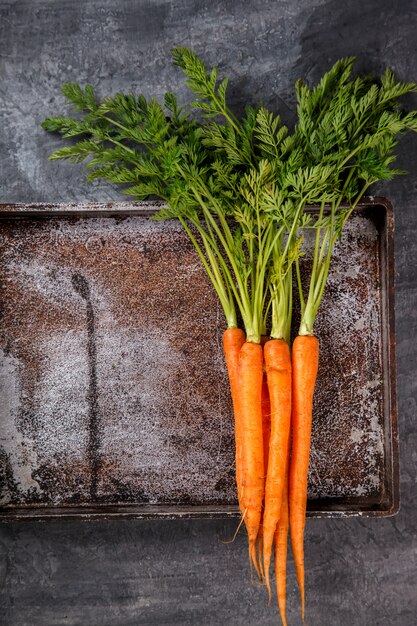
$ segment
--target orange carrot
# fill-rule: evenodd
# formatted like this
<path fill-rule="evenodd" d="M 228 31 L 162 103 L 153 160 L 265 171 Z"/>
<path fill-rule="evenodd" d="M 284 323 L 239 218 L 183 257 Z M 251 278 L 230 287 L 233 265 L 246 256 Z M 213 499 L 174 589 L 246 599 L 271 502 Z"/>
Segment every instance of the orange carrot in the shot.
<path fill-rule="evenodd" d="M 239 389 L 239 413 L 241 421 L 242 451 L 242 503 L 249 542 L 249 554 L 250 562 L 259 570 L 256 553 L 256 545 L 262 512 L 262 506 L 264 495 L 264 463 L 262 425 L 262 402 L 263 350 L 260 344 L 245 342 L 240 350 L 238 367 Z"/>
<path fill-rule="evenodd" d="M 306 513 L 308 468 L 309 464 L 312 417 L 313 397 L 318 368 L 319 348 L 318 340 L 315 336 L 307 335 L 299 335 L 294 341 L 292 353 L 293 388 L 292 435 L 292 443 L 289 484 L 289 512 L 291 540 L 302 605 L 302 618 L 304 621 L 305 609 L 304 562 L 304 532 Z"/>
<path fill-rule="evenodd" d="M 264 470 L 266 475 L 267 469 L 269 448 L 270 426 L 271 417 L 270 412 L 270 404 L 269 395 L 266 372 L 265 369 L 265 357 L 263 363 L 262 397 L 261 399 L 262 409 L 262 427 L 263 439 L 264 461 Z M 258 533 L 258 552 L 259 568 L 261 573 L 262 579 L 264 578 L 263 565 L 263 531 L 262 518 Z M 265 343 L 269 340 L 269 336 L 263 335 L 261 338 L 261 344 L 264 348 Z M 264 508 L 264 502 L 263 504 L 263 510 Z"/>
<path fill-rule="evenodd" d="M 271 428 L 271 414 L 270 401 L 267 378 L 265 366 L 265 357 L 264 355 L 263 364 L 262 398 L 262 427 L 263 437 L 264 459 L 264 468 L 266 474 L 267 473 L 269 449 L 269 443 Z M 266 336 L 261 336 L 261 345 L 263 346 L 265 355 L 265 345 L 269 338 Z"/>
<path fill-rule="evenodd" d="M 266 584 L 271 598 L 269 572 L 274 536 L 280 516 L 283 490 L 284 490 L 287 453 L 290 432 L 291 412 L 291 358 L 288 343 L 282 339 L 273 339 L 266 343 L 264 353 L 271 409 L 271 429 L 269 447 L 268 468 L 265 486 L 265 507 L 263 517 L 263 560 Z"/>
<path fill-rule="evenodd" d="M 283 626 L 287 626 L 286 613 L 286 575 L 287 553 L 288 531 L 289 524 L 288 505 L 288 483 L 289 455 L 287 455 L 286 472 L 281 508 L 280 517 L 274 538 L 274 557 L 276 584 L 278 603 Z"/>
<path fill-rule="evenodd" d="M 241 512 L 243 513 L 241 503 L 241 494 L 242 488 L 241 483 L 242 479 L 241 462 L 241 433 L 239 412 L 238 405 L 238 366 L 239 354 L 242 346 L 245 342 L 245 334 L 243 330 L 236 328 L 228 328 L 223 335 L 223 347 L 228 374 L 231 392 L 234 413 L 235 427 L 235 445 L 236 449 L 235 453 L 236 463 L 236 479 L 238 495 L 238 500 Z"/>

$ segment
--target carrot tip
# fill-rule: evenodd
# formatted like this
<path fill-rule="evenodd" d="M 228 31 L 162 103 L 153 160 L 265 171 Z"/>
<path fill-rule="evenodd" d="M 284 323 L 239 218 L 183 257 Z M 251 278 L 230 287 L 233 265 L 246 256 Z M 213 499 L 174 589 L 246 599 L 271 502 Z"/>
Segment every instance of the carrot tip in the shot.
<path fill-rule="evenodd" d="M 263 577 L 260 568 L 256 550 L 256 544 L 253 540 L 249 544 L 249 559 L 251 567 L 251 571 L 253 571 L 253 567 L 255 570 L 258 578 L 261 583 L 263 581 Z"/>
<path fill-rule="evenodd" d="M 262 555 L 263 551 L 263 539 L 262 532 L 258 533 L 257 545 L 257 549 L 256 556 L 259 569 L 261 576 L 261 581 L 263 584 L 263 582 L 265 578 L 265 573 L 263 565 Z"/>

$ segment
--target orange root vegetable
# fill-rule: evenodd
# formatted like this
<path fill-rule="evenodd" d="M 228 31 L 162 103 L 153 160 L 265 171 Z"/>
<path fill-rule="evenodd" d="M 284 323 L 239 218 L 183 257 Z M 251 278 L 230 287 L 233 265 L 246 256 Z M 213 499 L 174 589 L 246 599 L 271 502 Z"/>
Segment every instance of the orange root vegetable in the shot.
<path fill-rule="evenodd" d="M 305 609 L 304 558 L 304 533 L 306 514 L 308 469 L 309 464 L 312 423 L 313 396 L 318 369 L 319 351 L 319 342 L 315 336 L 305 335 L 300 335 L 294 340 L 292 356 L 293 403 L 292 418 L 292 442 L 289 484 L 289 514 L 291 541 L 300 593 L 302 609 L 302 618 L 304 621 Z"/>
<path fill-rule="evenodd" d="M 265 577 L 263 567 L 262 555 L 263 551 L 263 540 L 262 521 L 261 521 L 258 532 L 257 541 L 256 560 L 255 569 L 257 573 L 260 582 L 263 583 Z"/>
<path fill-rule="evenodd" d="M 265 506 L 263 516 L 263 562 L 265 574 L 265 581 L 271 598 L 271 593 L 269 571 L 274 537 L 281 512 L 282 497 L 285 484 L 286 465 L 291 421 L 291 358 L 288 343 L 281 339 L 274 339 L 267 342 L 264 348 L 264 355 L 268 384 L 271 415 L 271 427 L 269 447 L 268 467 L 265 486 Z"/>
<path fill-rule="evenodd" d="M 236 462 L 236 479 L 238 495 L 238 500 L 240 509 L 243 515 L 241 503 L 241 443 L 240 422 L 238 404 L 238 387 L 238 363 L 240 350 L 245 341 L 245 334 L 243 330 L 236 328 L 228 328 L 223 335 L 223 348 L 228 374 L 233 405 L 235 426 L 235 444 L 236 450 L 235 454 Z"/>
<path fill-rule="evenodd" d="M 288 486 L 289 454 L 287 455 L 286 474 L 281 507 L 280 517 L 274 538 L 274 558 L 277 596 L 279 609 L 283 626 L 287 626 L 286 613 L 286 582 L 287 560 L 287 549 L 289 521 L 288 494 Z"/>
<path fill-rule="evenodd" d="M 271 428 L 271 412 L 270 401 L 267 378 L 265 366 L 265 357 L 264 355 L 263 366 L 262 397 L 262 427 L 263 437 L 264 459 L 264 466 L 265 474 L 267 473 L 269 449 L 269 443 Z M 261 344 L 263 347 L 265 353 L 265 345 L 268 340 L 268 336 L 261 336 Z"/>
<path fill-rule="evenodd" d="M 265 360 L 264 358 L 263 365 L 262 396 L 261 402 L 262 406 L 262 428 L 263 438 L 264 460 L 264 470 L 266 475 L 267 470 L 269 446 L 270 428 L 270 407 L 269 394 L 265 366 Z M 262 579 L 264 579 L 263 564 L 263 530 L 262 519 L 261 521 L 258 534 L 258 552 L 259 568 L 261 573 Z M 261 344 L 263 347 L 268 340 L 268 336 L 261 336 Z"/>
<path fill-rule="evenodd" d="M 245 342 L 242 347 L 239 354 L 238 372 L 239 384 L 239 413 L 241 422 L 242 478 L 242 503 L 249 542 L 249 559 L 260 576 L 256 547 L 261 518 L 264 493 L 264 463 L 262 421 L 262 389 L 263 367 L 263 350 L 260 344 Z"/>

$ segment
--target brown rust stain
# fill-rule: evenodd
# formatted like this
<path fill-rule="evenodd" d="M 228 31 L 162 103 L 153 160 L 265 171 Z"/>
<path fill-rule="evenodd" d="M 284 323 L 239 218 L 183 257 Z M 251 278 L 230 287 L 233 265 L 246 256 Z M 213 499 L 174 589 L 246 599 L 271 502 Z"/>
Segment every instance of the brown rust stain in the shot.
<path fill-rule="evenodd" d="M 222 313 L 193 248 L 176 222 L 156 223 L 145 217 L 32 219 L 2 221 L 0 271 L 2 320 L 1 335 L 5 381 L 14 392 L 0 412 L 6 435 L 2 454 L 4 471 L 0 480 L 0 493 L 4 505 L 44 503 L 53 504 L 140 502 L 154 504 L 230 504 L 235 502 L 233 428 L 227 378 L 221 350 L 221 336 L 225 327 Z M 375 497 L 381 490 L 384 462 L 382 410 L 378 236 L 372 221 L 362 216 L 353 217 L 336 254 L 329 286 L 317 323 L 322 355 L 315 404 L 310 489 L 310 498 Z M 308 241 L 305 267 L 309 264 Z M 22 442 L 29 452 L 22 454 Z"/>

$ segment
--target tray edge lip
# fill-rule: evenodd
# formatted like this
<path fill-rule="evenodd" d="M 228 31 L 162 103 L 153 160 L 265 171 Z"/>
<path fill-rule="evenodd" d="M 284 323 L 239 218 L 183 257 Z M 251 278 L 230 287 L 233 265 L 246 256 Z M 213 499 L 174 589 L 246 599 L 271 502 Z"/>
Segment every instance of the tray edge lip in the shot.
<path fill-rule="evenodd" d="M 139 202 L 130 201 L 93 202 L 65 202 L 67 203 L 51 202 L 19 203 L 0 203 L 0 219 L 5 219 L 23 217 L 41 217 L 45 218 L 56 217 L 92 217 L 97 216 L 101 217 L 126 216 L 152 216 L 159 209 L 167 205 L 164 202 L 155 200 Z"/>
<path fill-rule="evenodd" d="M 165 202 L 156 200 L 138 202 L 132 201 L 86 202 L 45 202 L 23 203 L 0 203 L 0 220 L 21 217 L 42 217 L 46 218 L 53 217 L 90 217 L 137 216 L 149 217 L 155 214 L 158 209 L 167 206 Z M 387 212 L 393 213 L 392 206 L 388 198 L 380 196 L 364 196 L 355 208 L 356 211 L 372 206 L 383 206 Z M 318 205 L 311 205 L 312 209 L 319 209 Z M 342 207 L 349 206 L 342 203 Z"/>
<path fill-rule="evenodd" d="M 391 475 L 392 500 L 385 516 L 394 516 L 400 512 L 400 473 L 398 419 L 397 386 L 396 346 L 395 325 L 395 247 L 394 243 L 395 227 L 395 213 L 391 201 L 385 197 L 376 197 L 374 200 L 385 209 L 385 244 L 386 248 L 385 269 L 385 276 L 387 289 L 385 306 L 386 310 L 387 331 L 388 341 L 385 347 L 387 352 L 389 381 L 388 391 L 389 395 L 388 405 L 390 429 L 391 459 Z"/>
<path fill-rule="evenodd" d="M 191 507 L 182 505 L 162 505 L 146 506 L 125 504 L 127 505 L 110 505 L 100 511 L 91 506 L 66 506 L 53 508 L 48 506 L 28 508 L 23 507 L 10 510 L 5 513 L 0 512 L 0 523 L 65 521 L 69 520 L 90 521 L 145 520 L 156 519 L 160 520 L 189 519 L 237 519 L 241 516 L 237 505 L 225 505 L 211 506 L 207 505 Z M 307 511 L 307 518 L 324 519 L 342 519 L 356 517 L 366 518 L 395 516 L 396 512 L 391 506 L 389 509 L 372 509 L 330 510 L 320 509 Z"/>

